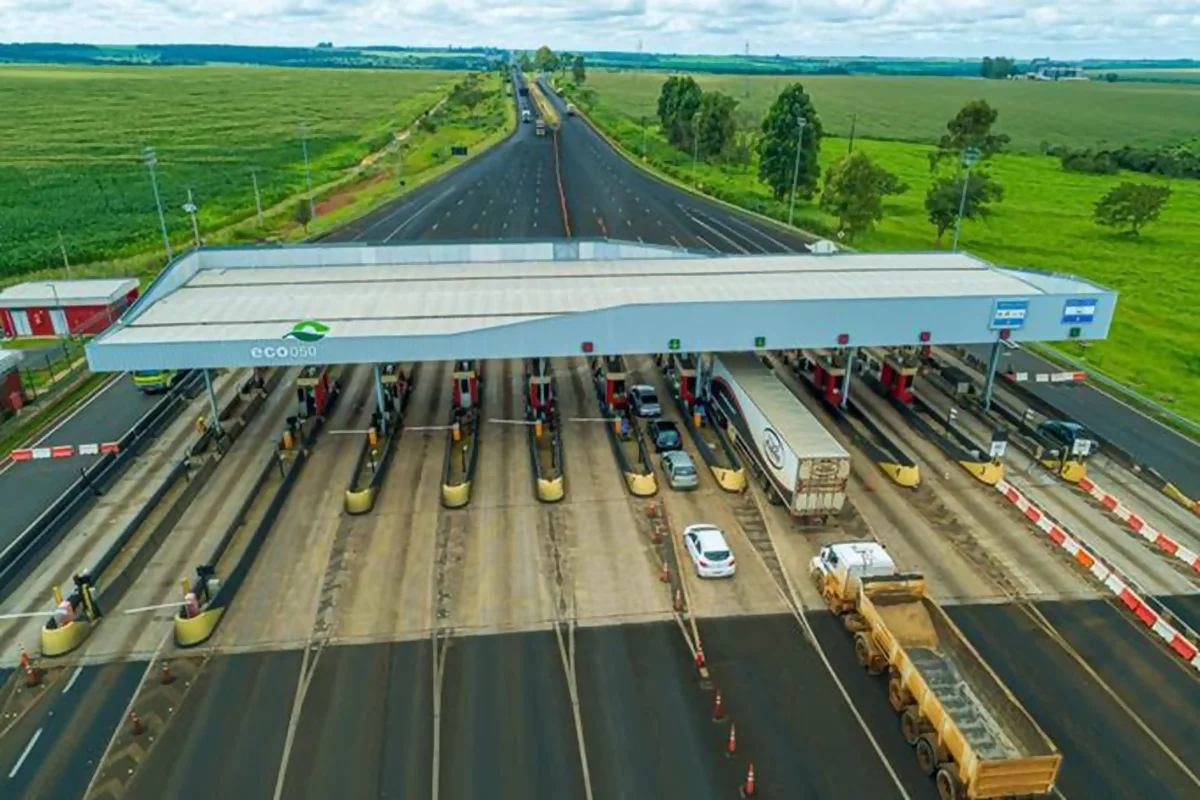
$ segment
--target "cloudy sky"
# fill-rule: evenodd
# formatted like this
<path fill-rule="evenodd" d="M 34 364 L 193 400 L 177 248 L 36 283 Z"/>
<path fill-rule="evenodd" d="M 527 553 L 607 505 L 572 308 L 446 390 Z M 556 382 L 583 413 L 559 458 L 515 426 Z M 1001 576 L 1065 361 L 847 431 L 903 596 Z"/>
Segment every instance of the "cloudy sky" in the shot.
<path fill-rule="evenodd" d="M 636 50 L 640 39 L 648 52 L 740 53 L 748 42 L 752 53 L 818 55 L 980 56 L 988 53 L 1016 56 L 1170 58 L 1200 54 L 1200 0 L 508 0 L 118 0 L 0 0 L 0 41 L 61 41 L 122 44 L 171 42 L 306 45 L 329 39 L 339 44 L 478 45 L 529 48 L 545 43 L 557 48 L 589 50 Z"/>

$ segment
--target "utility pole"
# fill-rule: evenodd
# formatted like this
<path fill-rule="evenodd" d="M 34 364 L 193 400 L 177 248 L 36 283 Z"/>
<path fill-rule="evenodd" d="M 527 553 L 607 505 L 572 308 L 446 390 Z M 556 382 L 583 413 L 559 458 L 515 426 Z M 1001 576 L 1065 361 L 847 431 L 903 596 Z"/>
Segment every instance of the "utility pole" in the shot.
<path fill-rule="evenodd" d="M 156 178 L 155 167 L 157 163 L 157 158 L 154 149 L 146 146 L 143 150 L 143 160 L 149 169 L 155 201 L 159 218 L 161 231 L 168 260 L 172 260 L 173 256 L 167 231 L 164 214 Z"/>
<path fill-rule="evenodd" d="M 700 114 L 698 109 L 693 117 L 694 158 L 693 159 L 693 177 L 698 181 L 698 177 L 697 173 L 698 163 L 699 128 Z"/>
<path fill-rule="evenodd" d="M 308 127 L 307 122 L 302 122 L 300 127 L 302 139 L 302 144 L 308 194 L 308 200 L 310 208 L 310 219 L 315 220 L 316 216 L 312 185 L 309 157 L 307 145 Z"/>
<path fill-rule="evenodd" d="M 857 114 L 851 114 L 851 125 L 848 148 L 848 154 L 853 152 L 853 148 L 855 136 L 856 122 Z"/>
<path fill-rule="evenodd" d="M 256 203 L 257 219 L 258 226 L 260 229 L 264 227 L 264 220 L 259 185 L 257 179 L 257 167 L 251 169 L 251 173 Z"/>
<path fill-rule="evenodd" d="M 957 252 L 962 219 L 965 212 L 965 207 L 970 176 L 972 166 L 979 160 L 980 154 L 977 148 L 969 147 L 962 154 L 962 164 L 965 168 L 965 173 L 959 208 L 956 220 L 952 246 L 952 252 Z"/>
<path fill-rule="evenodd" d="M 183 205 L 183 210 L 190 215 L 195 239 L 195 243 L 197 248 L 201 247 L 201 240 L 198 225 L 197 214 L 198 208 L 194 202 L 191 187 L 188 190 L 188 201 Z"/>
<path fill-rule="evenodd" d="M 798 127 L 797 144 L 797 149 L 795 161 L 788 222 L 790 227 L 793 223 L 796 197 L 798 182 L 798 176 L 803 139 L 803 134 L 807 120 L 803 115 L 798 115 L 797 120 Z"/>
<path fill-rule="evenodd" d="M 71 266 L 68 257 L 63 236 L 61 231 L 57 231 L 58 241 L 66 272 L 66 278 L 69 280 L 71 276 Z"/>

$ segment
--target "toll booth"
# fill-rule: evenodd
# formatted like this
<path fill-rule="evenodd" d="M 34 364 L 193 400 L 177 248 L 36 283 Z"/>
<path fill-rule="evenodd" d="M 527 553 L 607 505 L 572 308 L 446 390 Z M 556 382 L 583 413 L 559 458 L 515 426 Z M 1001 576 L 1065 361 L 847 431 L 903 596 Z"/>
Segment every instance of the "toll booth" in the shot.
<path fill-rule="evenodd" d="M 890 396 L 903 403 L 910 404 L 913 398 L 912 389 L 913 381 L 918 371 L 920 358 L 911 352 L 897 351 L 887 353 L 881 366 L 880 375 L 880 381 L 887 390 Z"/>
<path fill-rule="evenodd" d="M 842 402 L 842 389 L 846 372 L 846 355 L 841 352 L 830 354 L 821 354 L 812 361 L 812 373 L 815 384 L 819 387 L 827 402 L 834 406 L 840 406 Z"/>
<path fill-rule="evenodd" d="M 620 356 L 605 356 L 592 359 L 592 367 L 595 378 L 600 387 L 605 404 L 615 409 L 623 409 L 627 403 L 626 390 L 626 375 L 624 359 Z"/>
<path fill-rule="evenodd" d="M 542 358 L 526 359 L 525 370 L 530 405 L 536 415 L 545 415 L 550 413 L 554 403 L 552 379 L 549 368 L 549 360 Z"/>
<path fill-rule="evenodd" d="M 398 407 L 398 399 L 404 394 L 408 378 L 405 374 L 400 363 L 391 363 L 380 366 L 380 381 L 382 389 L 384 407 L 387 413 L 394 413 Z"/>
<path fill-rule="evenodd" d="M 688 409 L 693 409 L 699 394 L 697 360 L 693 355 L 675 353 L 670 356 L 671 366 L 675 373 L 681 398 Z"/>
<path fill-rule="evenodd" d="M 332 385 L 327 365 L 310 365 L 303 368 L 296 382 L 300 417 L 309 418 L 322 415 L 327 407 L 332 393 Z"/>
<path fill-rule="evenodd" d="M 460 360 L 455 362 L 455 366 L 453 375 L 454 387 L 453 401 L 455 408 L 464 409 L 479 407 L 479 372 L 476 362 L 472 360 Z"/>

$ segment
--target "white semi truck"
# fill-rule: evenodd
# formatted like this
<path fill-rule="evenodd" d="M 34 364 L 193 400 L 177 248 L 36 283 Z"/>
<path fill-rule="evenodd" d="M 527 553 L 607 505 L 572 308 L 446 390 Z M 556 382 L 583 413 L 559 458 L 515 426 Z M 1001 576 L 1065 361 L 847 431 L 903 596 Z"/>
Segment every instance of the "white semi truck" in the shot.
<path fill-rule="evenodd" d="M 850 472 L 850 457 L 829 432 L 757 356 L 747 353 L 723 353 L 713 359 L 710 393 L 716 411 L 729 422 L 728 430 L 733 432 L 734 444 L 748 457 L 751 470 L 774 500 L 786 506 L 793 517 L 824 520 L 840 512 L 845 505 L 846 487 Z"/>

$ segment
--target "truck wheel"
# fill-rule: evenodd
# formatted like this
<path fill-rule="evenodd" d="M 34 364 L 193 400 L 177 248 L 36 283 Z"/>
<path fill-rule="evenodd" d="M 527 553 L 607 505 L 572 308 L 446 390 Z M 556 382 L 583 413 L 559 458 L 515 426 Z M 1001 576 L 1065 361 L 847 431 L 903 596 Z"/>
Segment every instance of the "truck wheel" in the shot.
<path fill-rule="evenodd" d="M 888 683 L 888 700 L 893 709 L 896 713 L 900 713 L 913 704 L 914 699 L 909 691 L 902 686 L 898 677 L 893 676 Z"/>
<path fill-rule="evenodd" d="M 872 658 L 871 646 L 865 635 L 861 634 L 855 635 L 854 646 L 855 655 L 858 664 L 864 668 L 868 668 L 871 664 Z"/>
<path fill-rule="evenodd" d="M 903 712 L 900 718 L 902 735 L 907 743 L 911 746 L 915 746 L 919 740 L 926 727 L 923 725 L 919 709 L 915 706 L 909 706 Z"/>
<path fill-rule="evenodd" d="M 953 765 L 947 765 L 938 770 L 936 776 L 936 783 L 940 800 L 961 800 L 964 796 L 962 784 L 955 771 Z"/>
<path fill-rule="evenodd" d="M 843 617 L 844 626 L 849 632 L 856 633 L 866 631 L 868 626 L 862 616 L 856 613 L 852 613 Z"/>
<path fill-rule="evenodd" d="M 923 774 L 927 776 L 933 776 L 937 769 L 938 765 L 938 760 L 935 746 L 930 740 L 930 734 L 919 737 L 915 745 L 915 753 L 918 764 Z"/>

